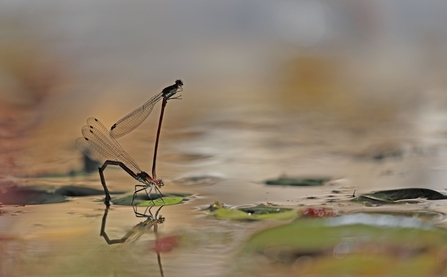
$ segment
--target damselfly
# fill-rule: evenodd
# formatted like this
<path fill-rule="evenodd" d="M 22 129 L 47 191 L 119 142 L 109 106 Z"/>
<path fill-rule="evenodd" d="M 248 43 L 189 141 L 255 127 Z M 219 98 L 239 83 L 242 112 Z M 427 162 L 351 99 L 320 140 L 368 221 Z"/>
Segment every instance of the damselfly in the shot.
<path fill-rule="evenodd" d="M 135 206 L 133 206 L 136 217 L 145 217 L 146 219 L 136 225 L 122 237 L 117 239 L 110 239 L 106 232 L 106 222 L 108 214 L 109 208 L 110 207 L 106 207 L 102 220 L 100 235 L 102 236 L 109 245 L 118 244 L 129 243 L 136 243 L 140 239 L 142 235 L 149 232 L 153 226 L 153 231 L 155 235 L 155 245 L 154 249 L 157 254 L 157 259 L 161 276 L 164 277 L 163 267 L 161 261 L 160 249 L 163 248 L 159 245 L 166 244 L 166 239 L 168 239 L 171 244 L 176 244 L 176 237 L 167 238 L 163 241 L 159 238 L 158 233 L 158 225 L 165 223 L 165 218 L 161 215 L 158 214 L 163 207 L 162 205 L 156 212 L 154 217 L 150 209 L 153 207 L 147 207 L 143 214 L 137 212 Z"/>
<path fill-rule="evenodd" d="M 123 136 L 127 134 L 133 130 L 137 127 L 149 116 L 153 109 L 156 103 L 157 103 L 163 98 L 162 105 L 154 149 L 153 163 L 152 170 L 152 177 L 156 180 L 156 160 L 159 140 L 162 122 L 165 108 L 168 100 L 175 99 L 181 99 L 181 95 L 173 97 L 176 93 L 182 91 L 183 82 L 180 80 L 176 80 L 174 84 L 165 88 L 159 93 L 154 96 L 141 106 L 135 110 L 125 116 L 112 125 L 110 132 L 110 136 L 114 138 L 118 138 Z"/>
<path fill-rule="evenodd" d="M 145 212 L 143 213 L 137 213 L 135 206 L 131 206 L 134 208 L 134 212 L 136 217 L 143 217 L 147 219 L 137 224 L 120 239 L 110 239 L 105 230 L 107 217 L 108 215 L 109 207 L 106 207 L 102 220 L 100 235 L 105 239 L 108 244 L 114 244 L 123 243 L 129 239 L 133 242 L 138 241 L 141 236 L 149 231 L 153 228 L 156 234 L 158 230 L 158 225 L 164 223 L 165 219 L 162 215 L 158 215 L 163 206 L 159 207 L 154 216 L 151 211 L 152 207 L 146 207 Z"/>
<path fill-rule="evenodd" d="M 83 153 L 92 159 L 104 163 L 100 168 L 98 168 L 101 181 L 105 194 L 105 204 L 108 205 L 111 198 L 105 180 L 103 172 L 109 164 L 119 166 L 132 177 L 145 185 L 135 185 L 135 189 L 134 198 L 139 191 L 145 190 L 150 199 L 152 190 L 153 189 L 162 196 L 159 188 L 164 185 L 162 180 L 158 180 L 152 177 L 141 169 L 135 161 L 121 146 L 116 140 L 116 139 L 110 136 L 107 128 L 97 119 L 92 117 L 87 119 L 87 124 L 81 130 L 83 137 L 76 138 L 76 145 Z M 147 188 L 149 188 L 149 192 L 147 192 Z"/>

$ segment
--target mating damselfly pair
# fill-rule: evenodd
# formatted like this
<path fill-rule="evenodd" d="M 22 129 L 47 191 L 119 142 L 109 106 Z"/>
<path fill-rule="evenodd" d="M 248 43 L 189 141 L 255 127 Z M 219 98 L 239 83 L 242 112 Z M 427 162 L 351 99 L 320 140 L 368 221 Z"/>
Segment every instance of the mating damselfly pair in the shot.
<path fill-rule="evenodd" d="M 156 170 L 156 160 L 162 122 L 165 108 L 168 100 L 175 99 L 181 99 L 180 96 L 173 97 L 182 90 L 183 82 L 177 79 L 174 84 L 165 88 L 159 93 L 154 96 L 141 106 L 116 122 L 109 130 L 97 119 L 92 117 L 87 119 L 87 124 L 81 130 L 83 137 L 76 138 L 76 145 L 84 154 L 92 159 L 104 163 L 98 168 L 101 181 L 105 194 L 105 204 L 108 205 L 111 199 L 104 177 L 104 171 L 108 165 L 114 165 L 119 166 L 131 176 L 144 185 L 135 185 L 135 191 L 133 197 L 134 200 L 137 193 L 144 190 L 151 200 L 151 193 L 153 189 L 163 198 L 159 188 L 165 185 L 161 179 L 157 179 Z M 162 104 L 155 142 L 153 159 L 152 176 L 141 170 L 135 161 L 121 146 L 116 139 L 129 133 L 141 124 L 150 114 L 155 106 L 162 99 Z"/>

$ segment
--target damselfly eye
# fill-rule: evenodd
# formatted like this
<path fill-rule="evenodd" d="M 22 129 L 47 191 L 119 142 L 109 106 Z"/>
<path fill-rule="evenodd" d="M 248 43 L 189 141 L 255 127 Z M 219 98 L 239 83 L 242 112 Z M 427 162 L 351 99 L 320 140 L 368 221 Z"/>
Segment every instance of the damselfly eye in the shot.
<path fill-rule="evenodd" d="M 179 79 L 175 81 L 175 84 L 179 86 L 183 86 L 183 82 Z"/>

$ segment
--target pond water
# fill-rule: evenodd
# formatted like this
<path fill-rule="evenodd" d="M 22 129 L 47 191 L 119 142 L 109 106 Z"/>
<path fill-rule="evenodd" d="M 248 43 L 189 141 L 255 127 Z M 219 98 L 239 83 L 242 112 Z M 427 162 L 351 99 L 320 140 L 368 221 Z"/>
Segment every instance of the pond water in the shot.
<path fill-rule="evenodd" d="M 267 108 L 256 111 L 235 112 L 227 118 L 222 117 L 210 118 L 185 125 L 180 122 L 167 122 L 163 131 L 157 173 L 165 182 L 162 193 L 184 193 L 192 195 L 182 204 L 163 207 L 159 212 L 165 219 L 156 232 L 148 227 L 135 230 L 135 226 L 147 218 L 136 217 L 131 206 L 112 205 L 108 211 L 102 202 L 103 196 L 72 197 L 65 203 L 42 205 L 2 206 L 0 219 L 2 276 L 159 276 L 244 276 L 239 268 L 243 261 L 239 254 L 248 238 L 260 230 L 285 223 L 281 221 L 242 222 L 216 219 L 203 209 L 216 201 L 236 206 L 260 203 L 272 203 L 298 210 L 312 206 L 325 206 L 344 213 L 366 210 L 361 204 L 350 202 L 353 192 L 360 193 L 380 189 L 411 187 L 427 187 L 444 191 L 444 186 L 433 177 L 426 179 L 424 184 L 416 183 L 411 169 L 418 164 L 431 164 L 432 176 L 442 175 L 433 164 L 443 159 L 441 147 L 435 156 L 430 150 L 420 151 L 414 149 L 423 146 L 422 142 L 411 147 L 393 149 L 401 153 L 378 158 L 376 151 L 386 152 L 381 148 L 368 150 L 375 146 L 374 140 L 360 141 L 339 127 L 308 118 L 279 116 Z M 65 156 L 52 162 L 46 155 L 46 147 L 40 148 L 31 165 L 38 164 L 41 159 L 46 163 L 37 167 L 35 176 L 19 176 L 8 180 L 24 185 L 62 186 L 73 185 L 101 188 L 99 176 L 96 172 L 87 175 L 79 172 L 82 167 L 82 154 L 75 148 L 73 136 L 73 145 L 61 147 Z M 150 168 L 153 139 L 145 134 L 149 121 L 120 143 L 145 168 Z M 283 175 L 333 178 L 330 182 L 318 187 L 286 187 L 265 185 L 263 181 Z M 132 192 L 136 182 L 119 168 L 108 167 L 104 173 L 110 190 Z M 388 208 L 385 210 L 406 211 L 424 210 L 445 211 L 441 201 Z M 128 240 L 111 245 L 100 234 L 106 211 L 107 215 L 104 231 L 110 240 L 117 240 L 132 232 Z M 172 238 L 158 255 L 154 248 L 156 236 Z M 53 136 L 51 145 L 63 144 L 58 136 Z M 167 106 L 173 110 L 183 102 L 171 102 Z M 396 138 L 392 145 L 403 145 L 402 141 Z M 385 209 L 380 208 L 367 208 L 371 212 Z M 273 276 L 270 267 L 265 276 Z M 158 206 L 150 210 L 155 214 Z M 44 141 L 34 142 L 44 146 Z M 297 272 L 291 270 L 290 277 Z M 145 207 L 139 207 L 141 214 Z"/>
<path fill-rule="evenodd" d="M 98 172 L 84 173 L 83 156 L 74 143 L 88 117 L 96 117 L 108 127 L 180 77 L 185 82 L 182 100 L 169 101 L 165 112 L 157 163 L 157 175 L 164 180 L 163 194 L 187 195 L 181 204 L 150 208 L 151 218 L 142 206 L 136 215 L 134 207 L 112 204 L 108 209 L 103 202 L 104 195 L 70 196 L 66 202 L 51 204 L 1 204 L 0 209 L 0 276 L 278 276 L 335 276 L 319 270 L 336 263 L 348 247 L 366 255 L 348 268 L 362 268 L 370 253 L 385 253 L 386 257 L 398 257 L 404 266 L 414 264 L 413 257 L 430 260 L 421 254 L 438 252 L 430 276 L 444 276 L 447 251 L 409 244 L 390 246 L 381 239 L 379 245 L 348 237 L 338 246 L 319 251 L 287 248 L 278 250 L 272 244 L 251 252 L 246 249 L 252 239 L 265 230 L 290 223 L 310 206 L 330 210 L 325 216 L 378 212 L 423 220 L 436 230 L 445 227 L 446 200 L 428 201 L 420 198 L 410 204 L 369 207 L 351 201 L 354 196 L 378 190 L 406 188 L 429 188 L 445 194 L 447 175 L 445 71 L 445 34 L 416 43 L 411 32 L 400 32 L 409 20 L 397 4 L 370 4 L 377 8 L 368 21 L 363 19 L 366 6 L 322 1 L 281 1 L 277 3 L 228 1 L 213 6 L 204 1 L 155 3 L 110 1 L 95 3 L 47 0 L 36 6 L 32 0 L 0 7 L 5 38 L 0 47 L 0 197 L 13 185 L 51 190 L 72 185 L 102 190 Z M 147 173 L 151 171 L 153 147 L 160 108 L 159 103 L 149 118 L 137 130 L 117 140 Z M 269 207 L 276 205 L 296 211 L 294 218 L 262 220 L 240 220 L 220 219 L 207 208 L 217 201 L 232 208 L 262 203 Z M 113 198 L 132 193 L 137 182 L 118 167 L 109 166 L 104 174 Z M 301 178 L 328 178 L 322 186 L 267 186 L 264 181 L 285 176 Z M 339 276 L 384 276 L 377 269 L 392 266 L 374 257 L 375 269 L 366 267 L 359 275 L 343 269 Z M 380 7 L 389 12 L 389 21 L 382 20 Z M 309 233 L 309 241 L 319 241 L 319 234 Z M 426 18 L 421 14 L 410 18 L 412 22 Z M 381 32 L 382 22 L 394 27 Z M 426 10 L 442 11 L 433 3 Z"/>

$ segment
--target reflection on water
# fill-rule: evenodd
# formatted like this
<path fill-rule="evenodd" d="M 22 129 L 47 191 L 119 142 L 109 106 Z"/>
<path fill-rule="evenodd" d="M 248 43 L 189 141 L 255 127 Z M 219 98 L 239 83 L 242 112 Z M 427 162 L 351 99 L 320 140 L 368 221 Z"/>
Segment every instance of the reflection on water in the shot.
<path fill-rule="evenodd" d="M 182 245 L 163 256 L 164 274 L 168 276 L 231 276 L 232 259 L 250 235 L 277 222 L 246 223 L 221 221 L 208 218 L 195 207 L 219 201 L 234 205 L 271 202 L 291 207 L 328 204 L 344 213 L 357 209 L 356 204 L 342 201 L 355 191 L 359 194 L 374 190 L 407 187 L 426 187 L 443 191 L 447 176 L 446 125 L 446 22 L 444 2 L 390 1 L 222 1 L 211 4 L 206 1 L 129 2 L 113 1 L 25 1 L 3 1 L 0 11 L 0 190 L 7 185 L 43 185 L 60 186 L 75 185 L 101 189 L 98 173 L 82 174 L 83 160 L 74 142 L 86 117 L 95 116 L 109 126 L 127 112 L 141 105 L 175 79 L 182 78 L 189 86 L 182 99 L 167 106 L 161 138 L 157 169 L 165 184 L 162 193 L 194 194 L 196 198 L 182 204 L 163 208 L 163 213 L 169 219 L 159 227 L 168 235 L 182 234 Z M 119 248 L 107 245 L 96 235 L 103 214 L 102 196 L 71 197 L 69 202 L 51 205 L 0 206 L 0 276 L 113 276 L 114 270 L 125 276 L 139 276 L 159 271 L 151 246 L 143 237 L 132 246 Z M 138 129 L 120 140 L 120 144 L 144 168 L 151 168 L 158 118 L 152 115 Z M 129 216 L 130 207 L 114 205 L 103 213 L 107 217 L 107 236 L 120 238 L 136 226 L 135 218 Z M 314 188 L 268 187 L 262 182 L 283 175 L 296 177 L 311 176 L 330 176 L 342 181 Z M 133 191 L 135 184 L 123 170 L 107 168 L 107 185 L 111 191 Z M 412 207 L 447 211 L 444 205 L 425 202 Z M 338 191 L 340 197 L 327 203 L 332 191 Z"/>
<path fill-rule="evenodd" d="M 157 255 L 157 259 L 160 271 L 160 275 L 164 276 L 162 267 L 160 251 L 163 250 L 159 241 L 158 230 L 158 225 L 164 223 L 165 219 L 162 215 L 158 215 L 163 206 L 160 206 L 153 216 L 151 210 L 153 207 L 146 207 L 143 213 L 138 212 L 138 206 L 132 206 L 136 217 L 143 217 L 147 219 L 141 222 L 136 225 L 130 230 L 121 238 L 117 239 L 110 239 L 106 232 L 106 222 L 110 206 L 106 206 L 102 220 L 101 229 L 100 235 L 104 238 L 109 245 L 114 244 L 118 244 L 126 242 L 126 241 L 131 239 L 132 243 L 136 243 L 140 238 L 144 234 L 149 232 L 152 228 L 155 235 L 155 245 L 154 249 Z M 173 245 L 174 241 L 169 244 Z"/>

